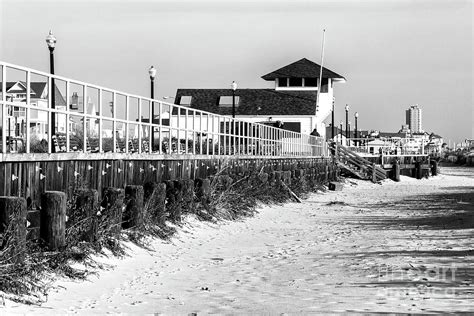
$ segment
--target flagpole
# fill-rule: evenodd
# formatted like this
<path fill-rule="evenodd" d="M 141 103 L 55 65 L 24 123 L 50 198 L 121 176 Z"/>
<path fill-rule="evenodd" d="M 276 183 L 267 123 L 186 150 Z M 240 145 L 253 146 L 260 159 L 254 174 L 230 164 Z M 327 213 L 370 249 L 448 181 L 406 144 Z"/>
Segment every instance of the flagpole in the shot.
<path fill-rule="evenodd" d="M 320 71 L 318 83 L 317 97 L 316 104 L 316 112 L 318 111 L 320 100 L 320 93 L 321 89 L 322 75 L 324 59 L 324 54 L 325 36 L 325 29 L 323 29 L 323 36 L 322 43 L 321 58 Z"/>

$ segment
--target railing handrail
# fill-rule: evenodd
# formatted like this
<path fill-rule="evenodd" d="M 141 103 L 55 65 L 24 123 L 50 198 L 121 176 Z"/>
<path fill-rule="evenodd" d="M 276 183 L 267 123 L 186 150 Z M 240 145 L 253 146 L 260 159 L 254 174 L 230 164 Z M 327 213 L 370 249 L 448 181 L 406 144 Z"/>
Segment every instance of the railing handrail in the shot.
<path fill-rule="evenodd" d="M 83 122 L 82 130 L 84 134 L 82 144 L 84 152 L 86 152 L 87 131 L 86 124 L 90 119 L 99 120 L 99 126 L 95 132 L 99 138 L 99 150 L 103 150 L 103 132 L 111 132 L 113 143 L 112 152 L 116 152 L 117 137 L 116 133 L 122 131 L 125 135 L 125 143 L 129 142 L 130 127 L 138 126 L 140 130 L 136 132 L 139 136 L 133 136 L 132 140 L 139 139 L 139 145 L 138 153 L 142 152 L 141 146 L 142 133 L 146 139 L 152 138 L 154 143 L 156 132 L 159 131 L 159 151 L 162 151 L 163 131 L 171 139 L 174 133 L 178 133 L 178 142 L 182 139 L 189 140 L 188 133 L 195 133 L 199 139 L 198 133 L 212 134 L 212 139 L 224 137 L 225 141 L 223 150 L 226 155 L 227 138 L 232 138 L 232 146 L 240 146 L 245 143 L 260 141 L 275 145 L 285 146 L 286 152 L 293 156 L 305 155 L 318 151 L 318 156 L 327 156 L 327 147 L 323 138 L 280 129 L 276 127 L 234 118 L 206 111 L 133 94 L 57 75 L 1 61 L 0 66 L 2 70 L 2 97 L 0 101 L 2 112 L 2 129 L 11 128 L 6 126 L 7 116 L 7 106 L 19 107 L 25 109 L 26 131 L 26 153 L 30 148 L 30 134 L 31 110 L 46 112 L 48 117 L 44 124 L 49 124 L 45 135 L 54 135 L 56 131 L 56 124 L 51 131 L 52 116 L 65 115 L 66 143 L 69 151 L 70 132 L 75 133 L 69 126 L 71 117 L 80 117 Z M 27 73 L 26 78 L 27 91 L 26 102 L 7 101 L 6 96 L 7 68 Z M 32 74 L 47 77 L 48 93 L 46 107 L 32 106 L 30 92 Z M 56 89 L 58 81 L 62 81 L 66 84 L 65 92 L 66 106 L 65 110 L 57 107 L 52 108 L 52 90 L 53 82 Z M 71 85 L 77 85 L 82 92 L 83 102 L 81 111 L 76 111 L 69 107 L 71 92 Z M 88 113 L 86 97 L 89 89 L 97 90 L 97 112 L 93 113 Z M 117 116 L 117 96 L 125 96 L 125 118 Z M 112 100 L 111 115 L 104 115 L 104 92 L 111 94 Z M 130 101 L 137 101 L 138 109 L 133 111 L 133 115 L 136 121 L 130 119 Z M 5 131 L 2 136 L 2 153 L 6 153 L 6 135 Z M 169 113 L 169 125 L 164 125 L 162 120 L 165 113 Z M 101 125 L 105 122 L 112 122 L 111 131 Z M 286 142 L 282 140 L 291 138 L 300 139 L 298 143 Z M 159 120 L 154 113 L 155 105 L 159 106 Z M 51 153 L 52 137 L 48 143 L 48 152 Z M 117 127 L 117 123 L 124 124 L 121 129 Z M 199 140 L 201 153 L 203 143 Z M 172 119 L 176 121 L 176 126 L 172 125 Z M 207 143 L 207 154 L 209 154 L 209 143 Z M 184 139 L 180 137 L 181 133 L 185 133 Z M 192 143 L 195 143 L 195 136 L 192 136 Z M 151 149 L 146 152 L 153 153 L 153 147 Z M 191 128 L 189 123 L 190 119 L 193 123 Z M 128 144 L 124 151 L 128 153 Z M 141 112 L 144 105 L 146 112 Z M 15 79 L 11 82 L 23 81 Z M 193 153 L 197 150 L 193 146 Z M 203 117 L 207 126 L 204 126 Z M 183 118 L 184 124 L 180 126 Z M 210 142 L 208 137 L 205 142 Z M 239 129 L 239 133 L 233 132 Z"/>

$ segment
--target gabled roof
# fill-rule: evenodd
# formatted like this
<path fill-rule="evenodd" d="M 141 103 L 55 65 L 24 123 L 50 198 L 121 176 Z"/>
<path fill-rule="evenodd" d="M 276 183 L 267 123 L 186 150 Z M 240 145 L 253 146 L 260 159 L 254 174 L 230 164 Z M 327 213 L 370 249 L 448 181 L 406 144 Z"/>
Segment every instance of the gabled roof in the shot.
<path fill-rule="evenodd" d="M 46 82 L 31 82 L 30 85 L 31 94 L 30 94 L 32 98 L 41 98 L 42 95 L 47 84 Z M 55 86 L 55 104 L 58 105 L 66 105 L 66 102 L 62 94 L 58 88 L 56 84 Z M 7 92 L 13 93 L 24 92 L 22 91 L 9 91 L 14 85 L 18 83 L 25 87 L 25 91 L 27 86 L 26 82 L 22 81 L 17 81 L 15 82 L 6 82 L 6 88 Z M 0 83 L 0 93 L 2 90 L 2 86 Z M 46 96 L 48 93 L 48 91 L 46 91 Z"/>
<path fill-rule="evenodd" d="M 263 79 L 269 81 L 275 80 L 277 78 L 283 78 L 296 77 L 300 78 L 304 77 L 309 78 L 319 78 L 321 66 L 305 58 L 300 60 L 283 67 L 268 74 L 262 76 Z M 344 77 L 324 67 L 323 66 L 322 77 L 325 78 L 334 78 L 346 80 Z"/>
<path fill-rule="evenodd" d="M 20 81 L 17 81 L 13 82 L 6 82 L 6 91 L 12 93 L 21 93 L 25 91 L 26 89 L 26 85 L 24 82 Z M 11 90 L 16 84 L 18 84 L 23 87 L 22 90 Z M 1 81 L 0 84 L 0 93 L 2 90 Z"/>
<path fill-rule="evenodd" d="M 236 115 L 264 115 L 268 116 L 275 115 L 315 115 L 315 111 L 317 91 L 276 91 L 272 89 L 240 89 L 236 91 L 236 96 L 239 96 L 239 103 L 236 107 Z M 180 96 L 192 96 L 191 107 L 197 109 L 219 114 L 224 115 L 232 115 L 232 107 L 219 107 L 219 98 L 222 96 L 232 96 L 232 91 L 229 89 L 178 89 L 174 103 L 179 104 Z"/>

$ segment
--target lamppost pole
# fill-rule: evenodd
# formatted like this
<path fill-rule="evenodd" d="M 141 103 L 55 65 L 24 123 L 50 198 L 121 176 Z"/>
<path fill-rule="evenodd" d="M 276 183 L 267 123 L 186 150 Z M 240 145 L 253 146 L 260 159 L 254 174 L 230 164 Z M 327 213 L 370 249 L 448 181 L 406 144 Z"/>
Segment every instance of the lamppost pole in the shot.
<path fill-rule="evenodd" d="M 50 30 L 48 35 L 46 38 L 46 42 L 48 46 L 50 53 L 50 72 L 53 76 L 54 74 L 54 53 L 55 45 L 57 41 L 55 36 L 53 35 L 51 30 Z M 52 152 L 55 152 L 55 149 L 53 141 L 53 137 L 55 134 L 56 125 L 55 114 L 53 111 L 51 114 L 51 146 Z M 51 102 L 51 109 L 55 109 L 55 79 L 51 78 L 50 94 Z"/>
<path fill-rule="evenodd" d="M 347 132 L 349 136 L 349 138 L 347 138 L 347 145 L 349 146 L 351 145 L 350 141 L 351 135 L 350 137 L 351 123 L 349 120 L 348 124 L 348 128 Z"/>
<path fill-rule="evenodd" d="M 341 145 L 343 144 L 342 140 L 343 132 L 343 122 L 341 119 L 340 124 L 340 138 L 341 142 L 340 140 Z"/>
<path fill-rule="evenodd" d="M 151 98 L 153 101 L 154 97 L 154 80 L 157 72 L 153 65 L 151 66 L 148 72 L 149 72 L 150 80 L 150 92 Z M 153 125 L 154 123 L 155 114 L 154 111 L 154 103 L 152 100 L 151 107 L 152 107 L 151 112 L 151 117 L 150 121 Z M 154 147 L 154 143 L 155 133 L 154 134 L 155 129 L 156 128 L 152 127 L 151 140 L 151 148 L 153 152 Z"/>
<path fill-rule="evenodd" d="M 331 125 L 332 129 L 332 133 L 331 135 L 333 140 L 334 140 L 335 134 L 335 125 L 334 127 L 335 121 L 334 123 L 335 116 L 335 112 L 334 114 L 335 108 L 335 99 L 333 96 L 332 105 L 332 121 Z"/>
<path fill-rule="evenodd" d="M 345 135 L 347 140 L 349 138 L 348 131 L 348 118 L 349 106 L 347 103 L 345 107 L 346 119 L 346 130 Z"/>
<path fill-rule="evenodd" d="M 237 84 L 234 80 L 231 85 L 232 91 L 232 118 L 235 118 L 235 92 L 237 89 Z"/>
<path fill-rule="evenodd" d="M 358 112 L 355 112 L 354 117 L 355 115 L 355 136 L 353 136 L 357 139 L 358 138 L 358 116 L 359 116 Z M 358 143 L 358 140 L 357 140 L 355 142 L 356 147 Z"/>

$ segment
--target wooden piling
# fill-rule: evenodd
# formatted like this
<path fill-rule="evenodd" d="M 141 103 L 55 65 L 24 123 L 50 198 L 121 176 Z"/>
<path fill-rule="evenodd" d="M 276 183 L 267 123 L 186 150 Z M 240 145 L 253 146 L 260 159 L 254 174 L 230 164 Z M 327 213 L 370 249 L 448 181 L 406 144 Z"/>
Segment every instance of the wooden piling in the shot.
<path fill-rule="evenodd" d="M 125 211 L 123 215 L 123 219 L 122 228 L 126 229 L 134 227 L 141 227 L 143 224 L 143 219 L 144 205 L 143 201 L 144 197 L 144 191 L 143 186 L 135 185 L 128 185 L 125 189 L 125 195 L 126 207 Z"/>
<path fill-rule="evenodd" d="M 65 246 L 66 211 L 66 195 L 64 192 L 56 191 L 45 191 L 41 197 L 41 207 L 40 234 L 41 238 L 44 242 L 46 247 L 51 250 L 57 250 Z"/>
<path fill-rule="evenodd" d="M 90 189 L 78 189 L 76 195 L 77 193 L 76 204 L 76 209 L 83 213 L 77 219 L 83 223 L 84 231 L 81 232 L 83 240 L 89 242 L 93 242 L 97 240 L 98 227 L 98 214 L 99 210 L 98 193 L 96 190 Z"/>
<path fill-rule="evenodd" d="M 27 203 L 25 199 L 20 197 L 10 197 L 2 196 L 0 199 L 0 232 L 3 236 L 0 246 L 0 250 L 4 251 L 3 258 L 8 260 L 8 262 L 17 263 L 23 262 L 25 258 L 26 244 L 26 227 Z"/>
<path fill-rule="evenodd" d="M 375 183 L 377 182 L 376 171 L 376 164 L 374 163 L 372 163 L 372 182 Z"/>
<path fill-rule="evenodd" d="M 400 165 L 398 161 L 394 161 L 393 165 L 392 166 L 392 180 L 396 182 L 400 182 Z"/>
<path fill-rule="evenodd" d="M 418 159 L 415 163 L 415 171 L 416 179 L 422 179 L 423 175 L 422 168 L 422 162 L 419 160 Z"/>
<path fill-rule="evenodd" d="M 122 223 L 122 214 L 124 205 L 124 190 L 117 188 L 109 187 L 103 189 L 101 206 L 102 208 L 102 215 L 105 216 L 105 220 L 107 221 L 110 228 L 111 233 L 116 236 L 120 234 Z"/>
<path fill-rule="evenodd" d="M 163 183 L 150 182 L 145 184 L 144 189 L 144 201 L 146 210 L 148 211 L 152 221 L 156 223 L 164 223 L 164 216 L 166 211 L 165 207 L 166 193 L 166 185 L 167 184 Z"/>
<path fill-rule="evenodd" d="M 430 160 L 431 170 L 431 175 L 433 176 L 437 176 L 438 174 L 438 161 L 437 161 L 433 159 L 434 160 Z"/>

